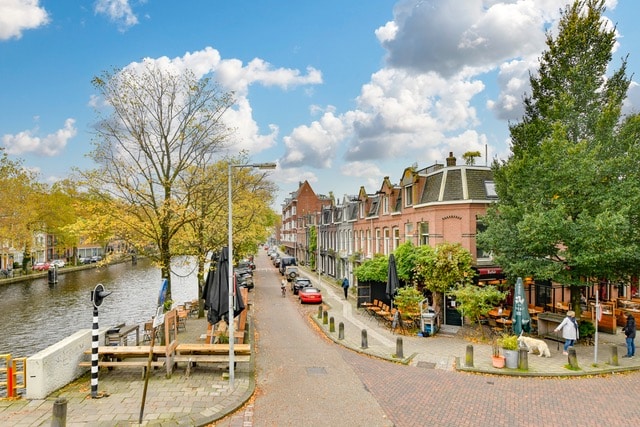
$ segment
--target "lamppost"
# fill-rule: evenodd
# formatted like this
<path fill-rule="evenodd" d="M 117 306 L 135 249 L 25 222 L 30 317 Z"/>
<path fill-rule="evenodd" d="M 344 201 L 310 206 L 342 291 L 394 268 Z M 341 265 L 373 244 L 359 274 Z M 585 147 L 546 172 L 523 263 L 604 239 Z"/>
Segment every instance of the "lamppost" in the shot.
<path fill-rule="evenodd" d="M 228 283 L 228 305 L 229 309 L 228 314 L 229 323 L 228 327 L 229 347 L 229 377 L 230 391 L 233 391 L 235 378 L 234 371 L 235 360 L 234 347 L 235 336 L 234 323 L 234 295 L 235 289 L 234 282 L 233 259 L 233 238 L 232 215 L 232 168 L 254 168 L 259 169 L 272 170 L 276 168 L 276 163 L 259 163 L 234 165 L 228 161 Z"/>
<path fill-rule="evenodd" d="M 320 259 L 320 224 L 322 220 L 322 212 L 321 210 L 318 216 L 317 229 L 317 234 L 316 238 L 317 242 L 317 258 L 316 267 L 318 274 L 318 287 L 320 287 L 321 280 Z"/>

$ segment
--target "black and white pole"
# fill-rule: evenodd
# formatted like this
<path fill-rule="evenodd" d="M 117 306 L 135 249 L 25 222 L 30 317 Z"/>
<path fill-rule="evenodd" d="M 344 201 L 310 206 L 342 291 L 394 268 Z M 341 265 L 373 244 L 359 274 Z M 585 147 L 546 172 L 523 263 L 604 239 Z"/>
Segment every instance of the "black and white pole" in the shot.
<path fill-rule="evenodd" d="M 98 316 L 98 308 L 101 304 L 103 299 L 112 292 L 105 291 L 103 284 L 98 284 L 91 293 L 91 299 L 93 303 L 93 315 L 92 338 L 91 370 L 91 397 L 96 398 L 100 397 L 98 394 L 98 374 L 99 370 L 98 361 L 99 331 Z"/>

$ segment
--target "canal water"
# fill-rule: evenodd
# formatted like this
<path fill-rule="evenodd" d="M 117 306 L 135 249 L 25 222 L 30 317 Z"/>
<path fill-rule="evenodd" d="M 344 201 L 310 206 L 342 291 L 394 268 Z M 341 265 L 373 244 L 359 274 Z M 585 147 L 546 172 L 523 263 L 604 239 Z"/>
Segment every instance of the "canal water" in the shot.
<path fill-rule="evenodd" d="M 93 321 L 93 307 L 90 294 L 97 284 L 102 284 L 111 294 L 104 299 L 99 309 L 99 328 L 110 327 L 120 323 L 139 324 L 149 321 L 155 313 L 161 284 L 160 269 L 148 260 L 140 259 L 135 266 L 130 262 L 65 273 L 64 268 L 59 271 L 58 284 L 49 284 L 47 277 L 12 284 L 0 285 L 0 354 L 10 353 L 14 357 L 28 357 L 82 329 L 91 329 Z M 197 299 L 197 288 L 196 265 L 182 259 L 172 265 L 172 296 L 176 304 Z"/>

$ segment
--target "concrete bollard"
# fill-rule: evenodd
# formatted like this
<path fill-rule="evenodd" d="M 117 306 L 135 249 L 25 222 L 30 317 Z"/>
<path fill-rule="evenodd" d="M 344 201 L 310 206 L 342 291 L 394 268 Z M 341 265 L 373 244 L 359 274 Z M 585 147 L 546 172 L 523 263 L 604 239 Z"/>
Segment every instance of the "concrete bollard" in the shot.
<path fill-rule="evenodd" d="M 474 365 L 474 354 L 473 345 L 469 344 L 466 348 L 465 359 L 465 366 L 468 367 L 473 367 Z"/>
<path fill-rule="evenodd" d="M 401 359 L 404 358 L 403 351 L 403 342 L 402 337 L 398 337 L 396 341 L 396 357 Z"/>
<path fill-rule="evenodd" d="M 328 313 L 325 309 L 325 311 L 323 311 L 323 322 L 322 320 L 323 325 L 329 324 L 328 323 Z"/>
<path fill-rule="evenodd" d="M 321 304 L 318 308 L 318 313 L 317 318 L 320 319 L 322 318 L 323 314 L 323 308 Z"/>
<path fill-rule="evenodd" d="M 364 349 L 368 348 L 368 344 L 367 331 L 366 329 L 362 329 L 361 334 L 361 348 Z"/>
<path fill-rule="evenodd" d="M 329 332 L 335 332 L 335 321 L 333 316 L 331 316 L 329 320 Z"/>
<path fill-rule="evenodd" d="M 578 364 L 576 351 L 574 347 L 573 346 L 568 348 L 568 362 L 570 366 L 571 369 L 579 369 L 579 365 Z"/>
<path fill-rule="evenodd" d="M 342 322 L 339 323 L 338 332 L 338 338 L 339 340 L 343 340 L 344 338 L 344 323 Z"/>
<path fill-rule="evenodd" d="M 57 398 L 53 405 L 53 414 L 51 422 L 51 427 L 66 427 L 67 409 L 67 402 L 66 398 Z"/>
<path fill-rule="evenodd" d="M 618 354 L 618 350 L 616 345 L 611 345 L 611 352 L 609 364 L 614 366 L 618 366 L 619 364 Z"/>
<path fill-rule="evenodd" d="M 520 348 L 519 351 L 519 358 L 518 369 L 526 371 L 528 371 L 528 349 L 524 348 Z"/>

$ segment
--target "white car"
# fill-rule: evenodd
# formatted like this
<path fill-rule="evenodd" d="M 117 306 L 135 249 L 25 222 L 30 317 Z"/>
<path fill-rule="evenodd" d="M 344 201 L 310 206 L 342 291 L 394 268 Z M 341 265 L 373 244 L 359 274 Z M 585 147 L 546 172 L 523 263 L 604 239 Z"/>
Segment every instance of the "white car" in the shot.
<path fill-rule="evenodd" d="M 50 266 L 55 266 L 59 268 L 61 268 L 65 266 L 66 264 L 64 260 L 60 259 L 57 259 L 50 262 Z"/>

